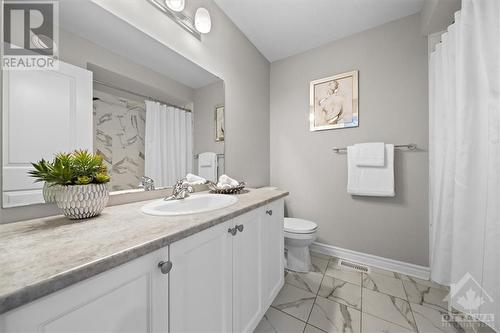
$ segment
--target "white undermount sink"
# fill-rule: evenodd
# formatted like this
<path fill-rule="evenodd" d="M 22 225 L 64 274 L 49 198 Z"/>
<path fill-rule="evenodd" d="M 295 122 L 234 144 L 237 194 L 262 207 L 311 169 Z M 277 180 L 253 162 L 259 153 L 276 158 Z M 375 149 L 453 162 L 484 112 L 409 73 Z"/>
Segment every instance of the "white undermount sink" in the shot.
<path fill-rule="evenodd" d="M 184 199 L 167 201 L 162 199 L 144 205 L 141 209 L 142 212 L 150 215 L 165 216 L 170 216 L 194 214 L 211 211 L 227 207 L 236 203 L 239 199 L 235 196 L 218 194 L 210 194 L 206 193 L 204 194 L 194 194 Z"/>

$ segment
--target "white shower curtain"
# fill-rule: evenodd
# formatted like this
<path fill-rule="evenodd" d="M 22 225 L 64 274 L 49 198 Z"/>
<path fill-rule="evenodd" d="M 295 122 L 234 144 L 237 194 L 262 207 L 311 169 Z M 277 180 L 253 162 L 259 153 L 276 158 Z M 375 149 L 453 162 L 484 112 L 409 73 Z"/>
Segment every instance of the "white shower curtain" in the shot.
<path fill-rule="evenodd" d="M 429 66 L 430 94 L 430 210 L 431 278 L 437 282 L 447 285 L 458 282 L 466 273 L 470 273 L 496 302 L 486 302 L 480 309 L 480 313 L 496 314 L 496 318 L 500 319 L 500 276 L 499 272 L 500 258 L 500 213 L 500 158 L 499 132 L 500 122 L 500 0 L 463 0 L 461 12 L 455 14 L 455 22 L 442 37 L 442 41 L 431 55 Z"/>
<path fill-rule="evenodd" d="M 192 172 L 193 153 L 192 152 L 192 114 L 183 110 L 152 101 L 146 101 L 145 149 L 145 175 L 153 179 L 156 187 L 164 187 L 174 185 L 176 181 L 186 176 L 186 174 Z"/>

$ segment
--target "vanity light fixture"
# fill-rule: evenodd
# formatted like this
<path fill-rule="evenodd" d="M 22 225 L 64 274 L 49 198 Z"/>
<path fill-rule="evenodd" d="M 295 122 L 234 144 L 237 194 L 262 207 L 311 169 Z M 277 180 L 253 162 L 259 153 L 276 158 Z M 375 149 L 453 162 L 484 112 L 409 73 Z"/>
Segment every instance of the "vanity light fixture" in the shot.
<path fill-rule="evenodd" d="M 192 35 L 199 40 L 201 40 L 201 34 L 205 34 L 211 32 L 211 19 L 209 11 L 203 7 L 198 8 L 195 13 L 194 20 L 182 12 L 185 8 L 186 0 L 146 0 L 178 24 Z"/>
<path fill-rule="evenodd" d="M 192 36 L 201 41 L 201 33 L 196 29 L 192 18 L 186 15 L 181 11 L 177 12 L 170 8 L 167 4 L 169 3 L 172 5 L 179 6 L 178 2 L 182 2 L 185 6 L 185 0 L 144 0 L 151 4 L 165 15 L 167 16 L 192 35 Z"/>
<path fill-rule="evenodd" d="M 168 8 L 175 12 L 182 12 L 185 8 L 185 0 L 165 0 L 165 3 Z"/>
<path fill-rule="evenodd" d="M 205 34 L 210 32 L 211 28 L 211 20 L 210 15 L 207 9 L 201 7 L 196 10 L 195 15 L 194 21 L 195 23 L 195 27 L 198 32 Z"/>

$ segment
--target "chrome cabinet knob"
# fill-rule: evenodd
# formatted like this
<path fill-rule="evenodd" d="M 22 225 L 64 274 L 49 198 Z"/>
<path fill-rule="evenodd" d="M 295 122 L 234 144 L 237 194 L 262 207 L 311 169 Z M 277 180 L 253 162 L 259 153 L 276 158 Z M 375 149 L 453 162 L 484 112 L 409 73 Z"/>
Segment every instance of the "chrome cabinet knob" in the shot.
<path fill-rule="evenodd" d="M 228 229 L 228 233 L 229 233 L 233 236 L 235 236 L 238 230 L 237 231 L 237 227 L 232 227 L 234 228 L 230 228 Z"/>
<path fill-rule="evenodd" d="M 159 267 L 162 274 L 167 274 L 171 271 L 172 267 L 172 262 L 168 261 L 162 261 L 158 263 L 158 267 Z"/>
<path fill-rule="evenodd" d="M 243 232 L 244 228 L 244 226 L 242 225 L 236 225 L 236 227 L 235 227 L 239 232 Z"/>
<path fill-rule="evenodd" d="M 266 210 L 266 214 L 270 216 L 272 216 L 273 212 L 272 210 Z"/>

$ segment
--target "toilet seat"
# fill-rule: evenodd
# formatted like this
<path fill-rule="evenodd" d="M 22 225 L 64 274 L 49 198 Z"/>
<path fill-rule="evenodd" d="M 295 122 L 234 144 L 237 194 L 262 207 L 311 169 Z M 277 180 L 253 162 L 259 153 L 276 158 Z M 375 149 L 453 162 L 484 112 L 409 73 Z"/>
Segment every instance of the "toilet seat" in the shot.
<path fill-rule="evenodd" d="M 317 229 L 318 228 L 317 224 L 311 221 L 306 220 L 297 218 L 285 218 L 284 221 L 284 230 L 286 233 L 297 234 L 309 234 L 314 233 Z"/>
<path fill-rule="evenodd" d="M 311 271 L 312 267 L 310 254 L 309 251 L 309 247 L 316 239 L 316 235 L 318 227 L 316 223 L 304 219 L 294 218 L 284 218 L 284 241 L 286 264 L 286 268 L 291 271 L 300 272 L 305 273 Z"/>

